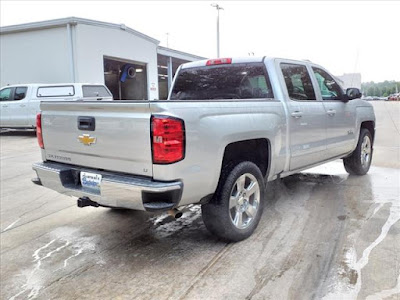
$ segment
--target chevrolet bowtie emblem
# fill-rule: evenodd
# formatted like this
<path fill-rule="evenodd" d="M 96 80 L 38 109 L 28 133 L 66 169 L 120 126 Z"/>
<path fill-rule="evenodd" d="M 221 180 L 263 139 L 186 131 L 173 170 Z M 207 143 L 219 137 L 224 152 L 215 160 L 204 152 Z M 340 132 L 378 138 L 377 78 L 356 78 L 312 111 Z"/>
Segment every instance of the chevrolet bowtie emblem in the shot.
<path fill-rule="evenodd" d="M 79 142 L 85 144 L 83 145 L 89 146 L 96 143 L 96 138 L 94 137 L 92 137 L 88 134 L 84 134 L 80 136 L 79 135 L 78 140 Z"/>

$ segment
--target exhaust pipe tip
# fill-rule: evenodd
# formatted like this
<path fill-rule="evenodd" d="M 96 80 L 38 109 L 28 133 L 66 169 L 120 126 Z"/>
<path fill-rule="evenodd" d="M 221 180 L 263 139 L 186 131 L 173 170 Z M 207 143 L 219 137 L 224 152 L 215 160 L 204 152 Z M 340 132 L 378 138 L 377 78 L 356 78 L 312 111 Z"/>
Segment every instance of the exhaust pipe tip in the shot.
<path fill-rule="evenodd" d="M 170 210 L 169 209 L 168 214 L 172 216 L 173 218 L 178 219 L 181 217 L 182 217 L 183 213 L 183 212 L 175 208 Z"/>
<path fill-rule="evenodd" d="M 97 207 L 99 207 L 99 205 L 98 203 L 91 200 L 88 197 L 84 196 L 86 197 L 82 197 L 77 200 L 77 206 L 81 208 L 88 206 Z"/>

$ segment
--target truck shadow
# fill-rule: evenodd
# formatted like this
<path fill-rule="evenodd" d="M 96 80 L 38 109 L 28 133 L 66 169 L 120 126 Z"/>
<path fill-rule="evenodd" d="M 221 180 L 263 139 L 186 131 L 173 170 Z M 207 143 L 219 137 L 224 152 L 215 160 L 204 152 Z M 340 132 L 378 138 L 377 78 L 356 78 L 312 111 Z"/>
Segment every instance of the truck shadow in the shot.
<path fill-rule="evenodd" d="M 208 233 L 202 221 L 200 205 L 191 205 L 183 209 L 184 213 L 182 218 L 175 219 L 167 214 L 155 214 L 126 210 L 108 210 L 107 215 L 112 218 L 119 217 L 128 219 L 132 218 L 136 224 L 140 222 L 146 223 L 145 229 L 141 234 L 140 240 L 147 239 L 147 241 L 166 241 L 176 239 L 181 240 L 191 240 L 195 243 L 214 243 L 218 244 L 224 242 Z M 269 210 L 274 208 L 278 202 L 285 202 L 292 198 L 291 201 L 296 201 L 296 197 L 304 193 L 304 187 L 311 186 L 309 190 L 310 194 L 327 190 L 332 191 L 337 195 L 346 190 L 347 182 L 356 180 L 360 180 L 360 177 L 353 177 L 346 174 L 340 175 L 329 175 L 309 173 L 300 173 L 269 183 L 267 188 L 266 203 L 264 213 Z M 363 179 L 369 182 L 368 176 L 364 176 Z M 135 242 L 135 237 L 131 238 L 130 243 Z M 364 192 L 369 192 L 364 189 Z"/>
<path fill-rule="evenodd" d="M 180 258 L 192 255 L 197 252 L 206 251 L 216 248 L 223 248 L 230 244 L 211 235 L 206 229 L 201 217 L 201 209 L 199 205 L 192 205 L 184 209 L 183 217 L 176 219 L 166 214 L 153 214 L 123 210 L 109 210 L 106 217 L 126 219 L 122 223 L 128 226 L 121 234 L 121 239 L 125 241 L 115 251 L 119 248 L 131 251 L 139 256 L 144 255 L 148 258 L 154 255 L 153 260 L 157 261 L 156 257 L 165 255 L 174 257 L 177 250 Z M 294 206 L 299 205 L 301 201 L 296 200 L 306 191 L 312 196 L 318 197 L 328 189 L 331 194 L 339 197 L 346 188 L 346 182 L 350 177 L 346 175 L 326 175 L 307 173 L 293 175 L 269 185 L 264 214 L 259 227 L 269 227 L 275 222 L 278 214 L 284 219 L 284 213 L 275 211 L 277 206 L 283 206 L 292 201 Z M 139 226 L 143 229 L 134 234 L 129 228 L 134 228 Z M 251 243 L 253 237 L 240 243 L 241 244 Z M 339 214 L 334 219 L 341 217 L 338 212 L 332 212 Z"/>

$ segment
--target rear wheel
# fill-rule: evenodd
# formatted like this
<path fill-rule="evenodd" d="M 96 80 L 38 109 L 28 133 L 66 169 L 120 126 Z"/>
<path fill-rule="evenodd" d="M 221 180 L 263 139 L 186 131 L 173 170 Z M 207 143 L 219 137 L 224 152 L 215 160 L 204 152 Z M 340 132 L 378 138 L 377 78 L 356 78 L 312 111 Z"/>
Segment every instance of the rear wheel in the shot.
<path fill-rule="evenodd" d="M 238 164 L 232 168 L 226 167 L 223 171 L 219 185 L 215 194 L 211 202 L 202 206 L 202 214 L 203 220 L 208 230 L 212 233 L 228 241 L 239 241 L 247 238 L 253 233 L 259 222 L 262 214 L 264 202 L 265 190 L 264 180 L 260 169 L 252 162 L 246 161 Z"/>
<path fill-rule="evenodd" d="M 373 150 L 372 145 L 372 136 L 368 129 L 362 128 L 360 132 L 359 140 L 356 148 L 353 152 L 349 157 L 343 159 L 345 169 L 349 174 L 356 175 L 365 175 L 369 170 L 371 163 Z"/>

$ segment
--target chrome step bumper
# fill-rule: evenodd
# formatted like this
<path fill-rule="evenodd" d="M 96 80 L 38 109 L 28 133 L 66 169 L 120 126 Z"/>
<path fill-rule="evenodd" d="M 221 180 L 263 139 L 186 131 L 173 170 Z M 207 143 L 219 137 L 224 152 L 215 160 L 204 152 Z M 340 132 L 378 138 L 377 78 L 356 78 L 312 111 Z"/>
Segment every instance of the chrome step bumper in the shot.
<path fill-rule="evenodd" d="M 33 170 L 35 170 L 38 178 L 33 179 L 34 183 L 51 189 L 63 194 L 80 198 L 86 197 L 102 206 L 124 208 L 136 210 L 159 211 L 170 209 L 178 205 L 182 194 L 183 186 L 182 182 L 178 181 L 170 182 L 162 182 L 154 181 L 149 178 L 137 177 L 135 176 L 91 169 L 71 165 L 52 162 L 41 162 L 33 164 Z M 81 171 L 94 173 L 102 175 L 100 189 L 98 192 L 84 188 L 80 183 L 80 179 L 79 175 Z"/>

